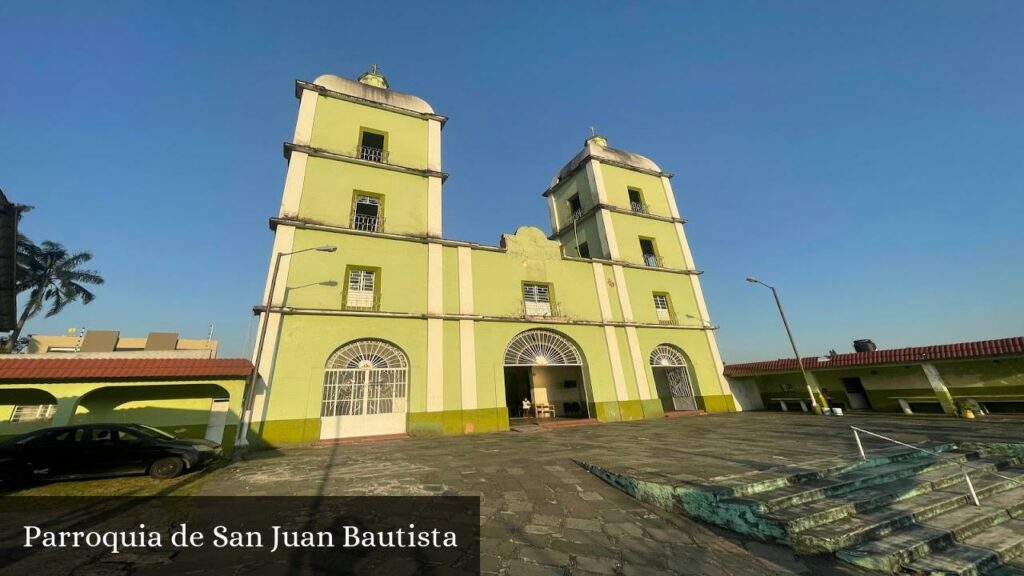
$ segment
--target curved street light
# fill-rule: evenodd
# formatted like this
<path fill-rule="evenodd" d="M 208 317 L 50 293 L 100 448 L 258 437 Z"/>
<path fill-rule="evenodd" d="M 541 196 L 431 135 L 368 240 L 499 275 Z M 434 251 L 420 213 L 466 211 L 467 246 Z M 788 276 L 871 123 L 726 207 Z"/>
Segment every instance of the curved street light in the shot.
<path fill-rule="evenodd" d="M 752 283 L 759 284 L 771 290 L 792 348 L 798 364 L 799 369 L 805 381 L 810 399 L 812 411 L 816 414 L 822 414 L 822 408 L 817 401 L 814 392 L 814 386 L 810 377 L 803 364 L 803 361 L 799 353 L 780 300 L 776 288 L 768 284 L 761 281 L 755 277 L 747 277 L 746 281 Z"/>
<path fill-rule="evenodd" d="M 261 360 L 270 317 L 270 312 L 280 264 L 283 257 L 311 251 L 332 253 L 338 250 L 336 245 L 323 245 L 276 254 L 275 263 L 266 300 L 263 309 L 264 318 L 262 324 L 255 357 L 253 370 L 248 383 L 245 389 L 242 406 L 242 420 L 236 444 L 241 447 L 247 445 L 247 432 L 251 422 L 253 403 L 255 399 L 255 388 L 259 375 L 259 367 Z"/>

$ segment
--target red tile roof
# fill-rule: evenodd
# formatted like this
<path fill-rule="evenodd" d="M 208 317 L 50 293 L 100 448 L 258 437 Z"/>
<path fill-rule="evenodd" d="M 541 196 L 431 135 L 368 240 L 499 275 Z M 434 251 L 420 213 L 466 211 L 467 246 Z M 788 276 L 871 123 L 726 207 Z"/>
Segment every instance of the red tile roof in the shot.
<path fill-rule="evenodd" d="M 821 369 L 913 363 L 932 361 L 982 358 L 1015 355 L 1024 355 L 1024 336 L 1003 339 L 885 350 L 877 350 L 873 352 L 839 354 L 833 357 L 817 358 L 803 358 L 804 369 Z M 747 376 L 770 373 L 799 371 L 799 368 L 795 358 L 739 364 L 726 365 L 724 372 L 726 376 Z"/>
<path fill-rule="evenodd" d="M 0 358 L 0 382 L 23 381 L 72 381 L 113 379 L 124 380 L 175 380 L 205 378 L 247 378 L 252 370 L 251 361 L 244 359 L 136 358 L 109 358 L 105 359 L 77 358 Z"/>

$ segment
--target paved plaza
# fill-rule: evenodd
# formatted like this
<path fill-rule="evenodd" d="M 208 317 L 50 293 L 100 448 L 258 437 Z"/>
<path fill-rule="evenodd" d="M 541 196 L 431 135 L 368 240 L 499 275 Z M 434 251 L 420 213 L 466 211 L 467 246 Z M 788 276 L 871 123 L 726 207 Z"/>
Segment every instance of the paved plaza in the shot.
<path fill-rule="evenodd" d="M 932 439 L 1024 441 L 1024 419 L 992 416 L 973 421 L 942 417 L 887 415 L 831 417 L 761 412 L 608 424 L 537 432 L 512 432 L 438 439 L 420 439 L 251 453 L 244 459 L 207 476 L 199 492 L 208 495 L 422 495 L 447 494 L 481 496 L 483 572 L 513 575 L 550 574 L 856 574 L 855 570 L 828 557 L 796 558 L 788 548 L 742 539 L 730 533 L 640 503 L 583 470 L 575 461 L 586 461 L 620 469 L 652 470 L 681 479 L 704 480 L 857 452 L 849 426 L 855 425 L 908 442 Z M 886 445 L 882 441 L 864 440 L 868 450 Z"/>

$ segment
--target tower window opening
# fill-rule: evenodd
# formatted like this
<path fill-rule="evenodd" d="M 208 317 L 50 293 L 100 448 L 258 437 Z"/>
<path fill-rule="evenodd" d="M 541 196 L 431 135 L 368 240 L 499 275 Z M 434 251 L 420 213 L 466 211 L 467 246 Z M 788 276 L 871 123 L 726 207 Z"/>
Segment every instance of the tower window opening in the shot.
<path fill-rule="evenodd" d="M 385 134 L 365 130 L 361 132 L 359 151 L 359 159 L 382 163 L 388 162 L 388 155 L 385 149 Z"/>
<path fill-rule="evenodd" d="M 352 217 L 352 228 L 358 230 L 373 232 L 378 232 L 382 230 L 383 219 L 380 214 L 381 210 L 381 201 L 379 197 L 364 195 L 356 195 L 355 201 L 355 205 Z"/>
<path fill-rule="evenodd" d="M 568 201 L 571 217 L 574 221 L 578 219 L 582 216 L 582 209 L 578 193 L 571 197 Z"/>
<path fill-rule="evenodd" d="M 652 239 L 644 238 L 640 238 L 639 241 L 644 263 L 646 266 L 653 267 L 661 267 L 661 261 L 656 252 L 654 242 Z"/>
<path fill-rule="evenodd" d="M 641 191 L 637 189 L 631 188 L 628 191 L 631 211 L 635 213 L 648 214 L 648 209 L 646 205 L 643 201 L 643 197 Z"/>
<path fill-rule="evenodd" d="M 578 253 L 580 257 L 585 258 L 591 258 L 589 247 L 587 242 L 581 242 L 578 246 Z"/>

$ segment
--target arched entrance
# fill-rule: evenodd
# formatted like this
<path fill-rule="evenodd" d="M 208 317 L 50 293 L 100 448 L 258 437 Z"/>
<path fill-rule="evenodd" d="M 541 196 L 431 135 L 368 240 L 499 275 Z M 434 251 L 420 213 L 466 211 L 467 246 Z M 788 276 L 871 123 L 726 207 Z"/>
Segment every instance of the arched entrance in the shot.
<path fill-rule="evenodd" d="M 325 365 L 321 417 L 321 439 L 329 439 L 402 433 L 406 432 L 406 420 L 408 385 L 408 361 L 404 352 L 396 346 L 383 340 L 367 339 L 352 342 L 341 347 L 330 356 Z"/>
<path fill-rule="evenodd" d="M 697 409 L 689 374 L 688 367 L 685 357 L 681 350 L 669 344 L 662 344 L 655 347 L 650 356 L 650 364 L 654 377 L 659 399 L 661 400 L 664 411 L 684 411 Z"/>
<path fill-rule="evenodd" d="M 589 418 L 589 402 L 584 377 L 582 356 L 574 343 L 561 334 L 548 330 L 536 329 L 523 332 L 514 337 L 505 350 L 504 367 L 506 402 L 510 418 L 521 422 L 534 419 L 575 418 Z"/>

